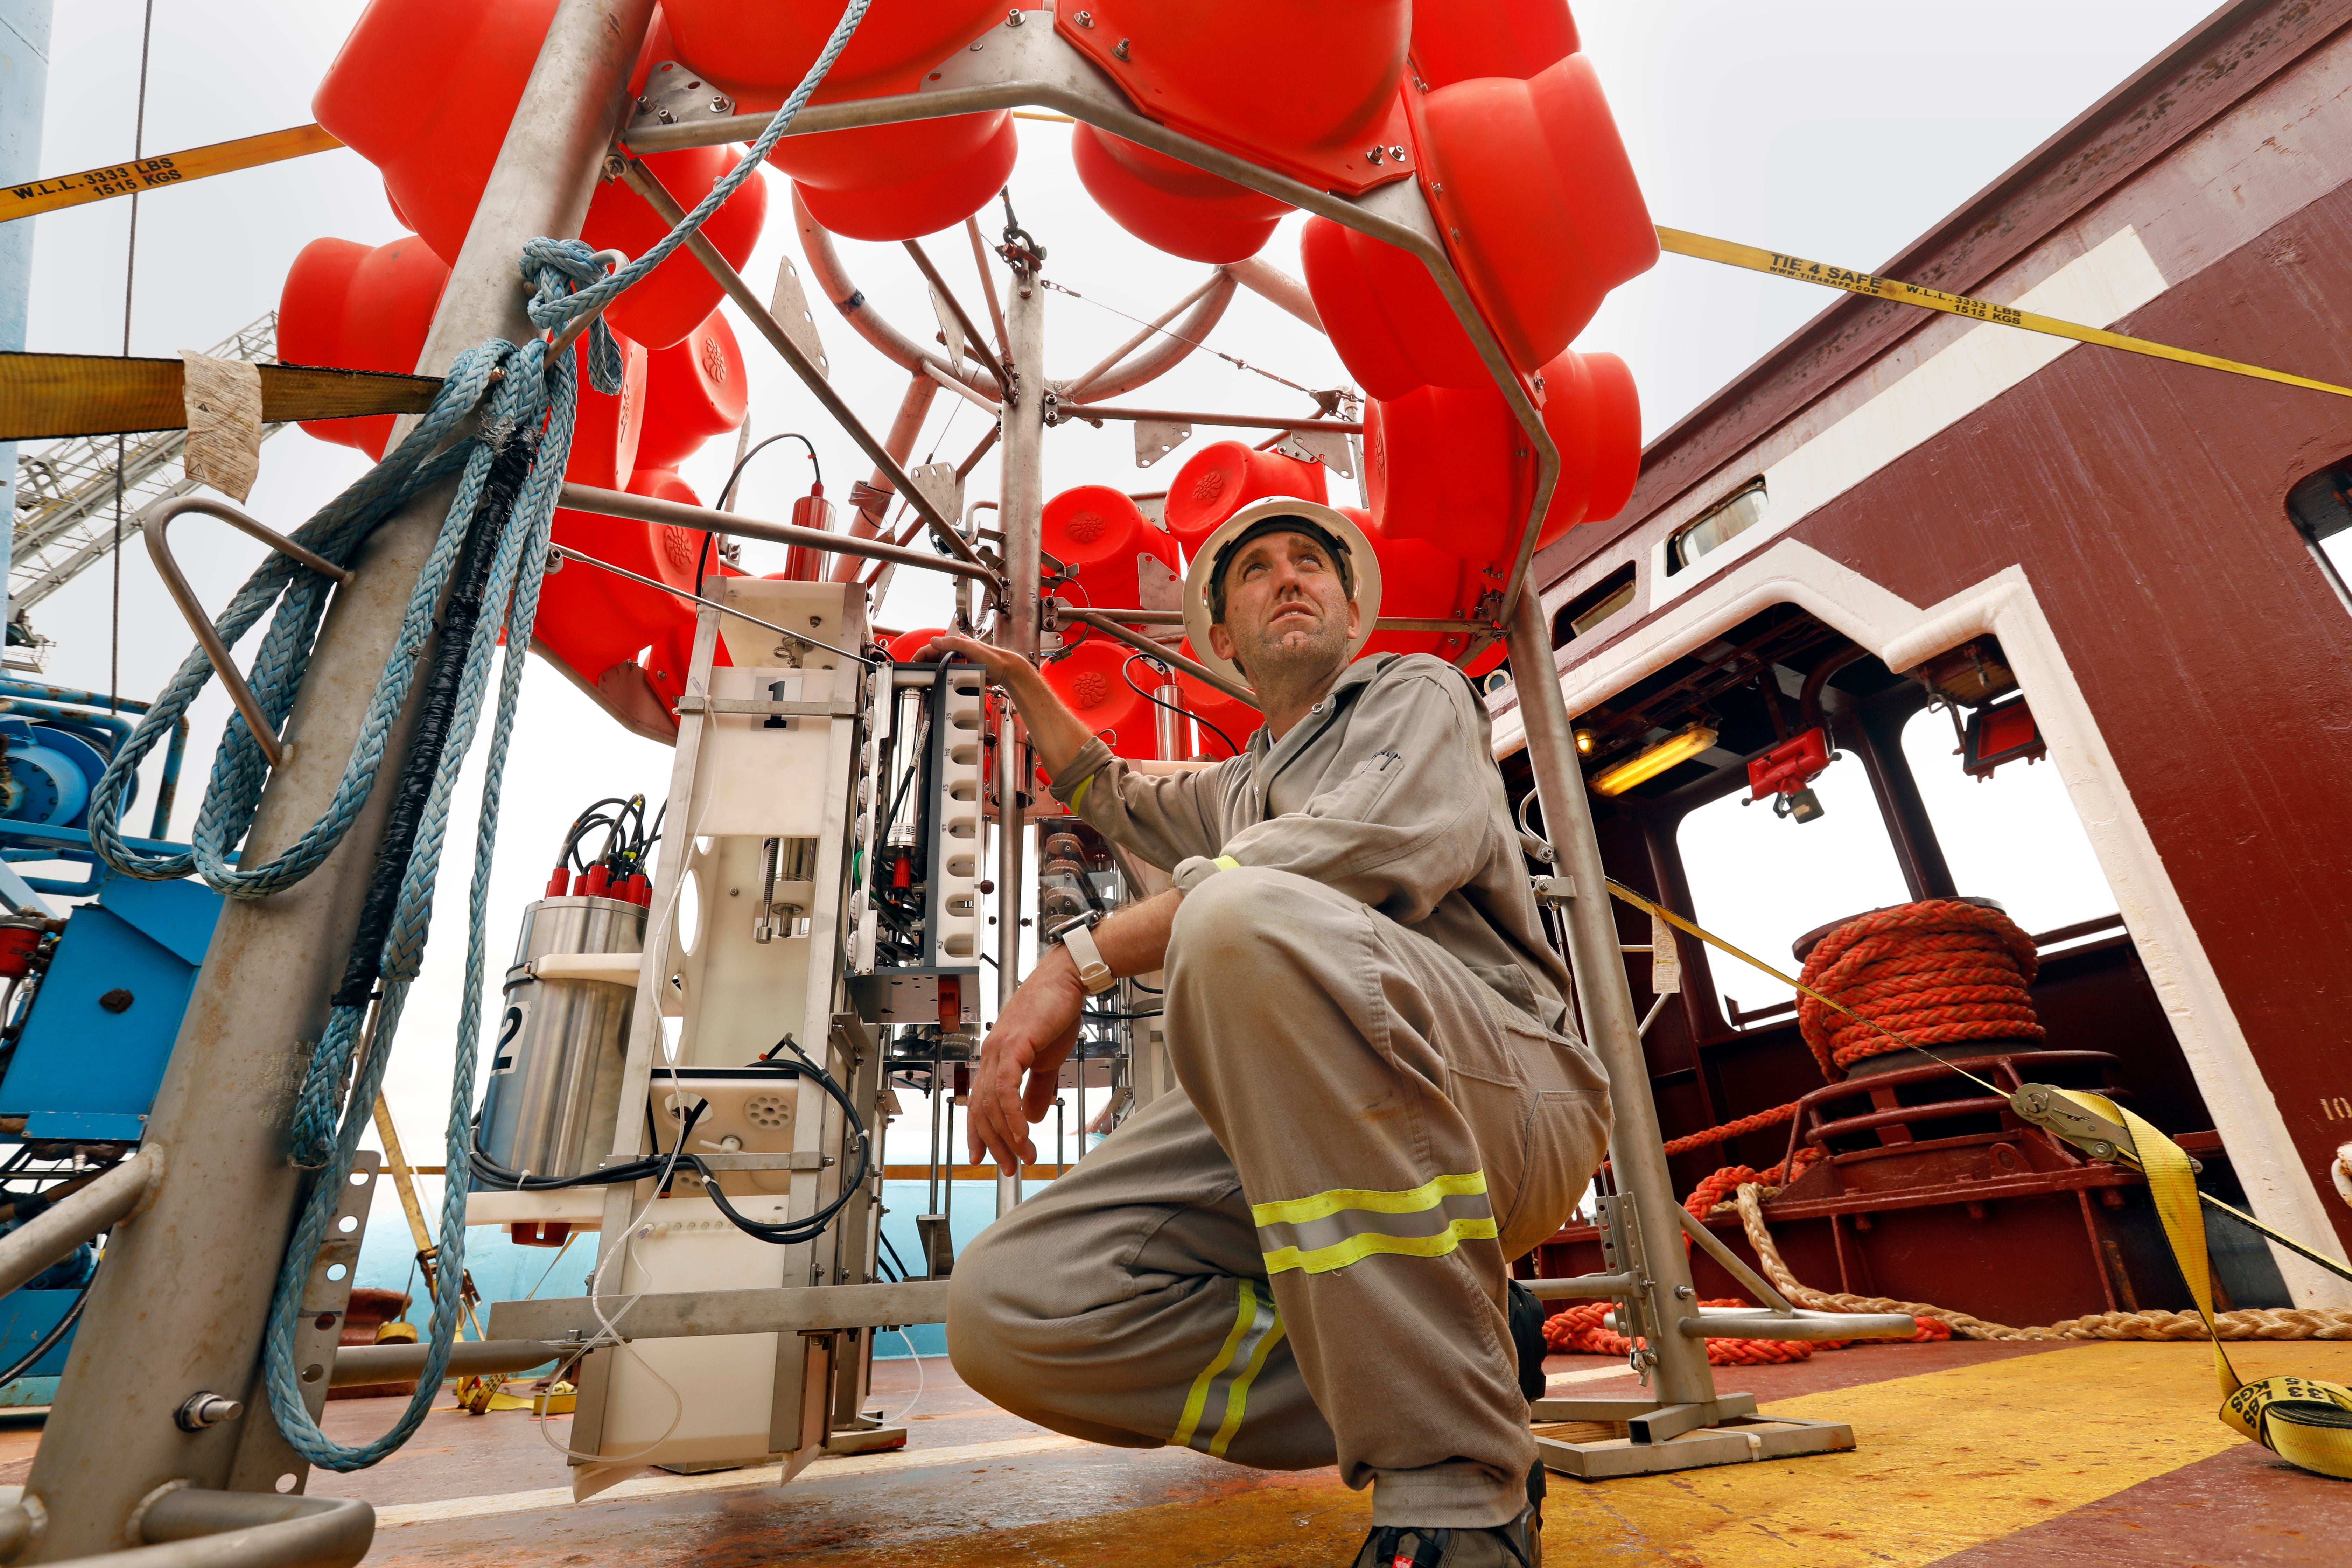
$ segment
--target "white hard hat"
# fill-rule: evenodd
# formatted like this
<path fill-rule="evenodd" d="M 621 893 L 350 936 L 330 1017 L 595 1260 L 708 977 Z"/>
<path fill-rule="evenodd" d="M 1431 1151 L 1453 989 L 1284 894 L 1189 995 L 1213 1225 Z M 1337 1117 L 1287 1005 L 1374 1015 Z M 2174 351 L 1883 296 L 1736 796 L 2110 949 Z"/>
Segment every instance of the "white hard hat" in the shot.
<path fill-rule="evenodd" d="M 1381 565 L 1370 541 L 1355 522 L 1329 505 L 1299 498 L 1276 496 L 1251 502 L 1213 532 L 1192 552 L 1183 587 L 1184 624 L 1195 658 L 1207 667 L 1237 681 L 1247 681 L 1243 671 L 1215 653 L 1208 633 L 1213 621 L 1209 591 L 1221 556 L 1249 530 L 1271 519 L 1294 518 L 1330 536 L 1349 552 L 1347 566 L 1353 584 L 1352 600 L 1360 608 L 1360 628 L 1347 648 L 1347 660 L 1356 658 L 1371 636 L 1381 598 Z"/>

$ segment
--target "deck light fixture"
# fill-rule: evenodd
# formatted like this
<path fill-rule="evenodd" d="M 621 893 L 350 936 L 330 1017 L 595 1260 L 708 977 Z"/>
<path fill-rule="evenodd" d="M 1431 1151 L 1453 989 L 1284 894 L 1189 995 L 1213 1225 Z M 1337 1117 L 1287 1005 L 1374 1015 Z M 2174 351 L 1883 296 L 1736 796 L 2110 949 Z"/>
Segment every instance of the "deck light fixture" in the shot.
<path fill-rule="evenodd" d="M 1615 796 L 1716 746 L 1718 731 L 1706 724 L 1694 722 L 1673 735 L 1648 747 L 1630 758 L 1602 770 L 1590 781 L 1592 792 L 1604 796 Z"/>

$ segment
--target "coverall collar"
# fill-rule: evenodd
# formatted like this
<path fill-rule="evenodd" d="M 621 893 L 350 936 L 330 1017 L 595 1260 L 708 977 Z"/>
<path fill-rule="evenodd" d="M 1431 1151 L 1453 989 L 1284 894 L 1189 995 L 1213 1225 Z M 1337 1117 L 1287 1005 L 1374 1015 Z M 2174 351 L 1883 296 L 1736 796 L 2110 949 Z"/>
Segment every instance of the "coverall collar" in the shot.
<path fill-rule="evenodd" d="M 1272 740 L 1268 727 L 1261 726 L 1248 742 L 1253 778 L 1262 800 L 1276 776 L 1336 721 L 1358 693 L 1400 656 L 1390 654 L 1360 658 L 1344 667 L 1328 690 L 1279 741 Z"/>

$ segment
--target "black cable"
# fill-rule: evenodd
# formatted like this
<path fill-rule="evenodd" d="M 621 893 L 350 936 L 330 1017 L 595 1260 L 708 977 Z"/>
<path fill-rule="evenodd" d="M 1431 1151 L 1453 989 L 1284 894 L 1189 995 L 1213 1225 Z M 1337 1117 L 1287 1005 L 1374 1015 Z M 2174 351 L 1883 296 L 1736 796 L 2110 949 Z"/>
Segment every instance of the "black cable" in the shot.
<path fill-rule="evenodd" d="M 706 1195 L 736 1227 L 755 1238 L 779 1245 L 796 1245 L 821 1237 L 834 1215 L 856 1197 L 871 1171 L 871 1138 L 851 1099 L 825 1068 L 814 1060 L 789 1033 L 760 1058 L 769 1064 L 776 1052 L 789 1047 L 803 1065 L 803 1069 L 842 1109 L 857 1144 L 858 1164 L 856 1173 L 845 1179 L 839 1195 L 830 1204 L 802 1219 L 772 1224 L 752 1220 L 734 1208 L 699 1157 L 688 1153 L 683 1157 L 703 1175 Z"/>
<path fill-rule="evenodd" d="M 1136 693 L 1159 707 L 1166 709 L 1195 722 L 1216 734 L 1234 755 L 1241 755 L 1244 748 L 1235 744 L 1232 738 L 1217 725 L 1193 710 L 1168 702 L 1136 684 L 1129 672 L 1133 662 L 1149 659 L 1142 653 L 1132 653 L 1121 668 L 1122 678 Z"/>
<path fill-rule="evenodd" d="M 0 1387 L 12 1383 L 24 1376 L 70 1331 L 85 1307 L 95 1276 L 94 1271 L 91 1279 L 84 1282 L 76 1299 L 56 1325 L 18 1362 L 0 1374 Z"/>
<path fill-rule="evenodd" d="M 662 1190 L 667 1189 L 667 1174 L 675 1166 L 688 1133 L 709 1106 L 706 1099 L 687 1114 L 672 1149 L 665 1153 L 659 1151 L 656 1133 L 656 1152 L 626 1164 L 612 1166 L 564 1178 L 532 1177 L 496 1164 L 478 1146 L 478 1121 L 476 1130 L 477 1142 L 469 1155 L 469 1171 L 486 1184 L 509 1191 L 551 1191 L 584 1186 L 630 1184 L 657 1176 L 664 1178 Z"/>
<path fill-rule="evenodd" d="M 1147 1011 L 1106 1011 L 1087 1009 L 1081 1014 L 1085 1018 L 1099 1021 L 1129 1021 L 1164 1016 L 1164 1008 Z"/>
<path fill-rule="evenodd" d="M 821 464 L 813 443 L 806 437 L 796 432 L 785 432 L 766 438 L 753 446 L 734 466 L 723 489 L 716 510 L 730 510 L 732 499 L 740 476 L 752 459 L 767 447 L 783 439 L 798 439 L 803 443 L 815 473 L 815 481 L 820 487 L 822 483 Z"/>
<path fill-rule="evenodd" d="M 890 1261 L 902 1279 L 912 1277 L 909 1270 L 897 1253 L 894 1246 L 889 1240 L 887 1234 L 877 1233 L 882 1249 L 887 1254 Z"/>
<path fill-rule="evenodd" d="M 736 462 L 721 492 L 716 509 L 721 511 L 730 510 L 739 479 L 751 461 L 768 446 L 783 439 L 800 439 L 808 449 L 808 455 L 815 473 L 815 482 L 820 491 L 822 485 L 821 466 L 814 444 L 806 437 L 795 432 L 786 432 L 768 437 L 755 445 Z M 702 598 L 706 569 L 717 535 L 705 533 L 698 555 L 694 597 Z"/>

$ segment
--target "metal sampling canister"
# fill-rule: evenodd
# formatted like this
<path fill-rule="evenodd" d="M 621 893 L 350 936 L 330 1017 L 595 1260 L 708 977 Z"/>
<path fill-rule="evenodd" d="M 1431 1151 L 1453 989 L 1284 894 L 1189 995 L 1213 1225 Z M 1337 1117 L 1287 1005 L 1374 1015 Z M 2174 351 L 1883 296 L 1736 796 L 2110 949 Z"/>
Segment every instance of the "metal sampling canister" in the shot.
<path fill-rule="evenodd" d="M 479 1122 L 478 1146 L 493 1163 L 520 1174 L 564 1178 L 593 1169 L 612 1149 L 625 1065 L 626 1032 L 635 998 L 633 986 L 605 980 L 533 978 L 532 961 L 558 954 L 640 952 L 647 910 L 637 905 L 604 897 L 565 896 L 542 900 L 528 907 L 486 1068 L 487 1088 Z"/>

